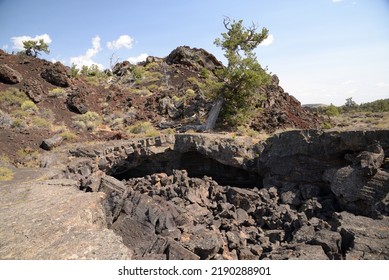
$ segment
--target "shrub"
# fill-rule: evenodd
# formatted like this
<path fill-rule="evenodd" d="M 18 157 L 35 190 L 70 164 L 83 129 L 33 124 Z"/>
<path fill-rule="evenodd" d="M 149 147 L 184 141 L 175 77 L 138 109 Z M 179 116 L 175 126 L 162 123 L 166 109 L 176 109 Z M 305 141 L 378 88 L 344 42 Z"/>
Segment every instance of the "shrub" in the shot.
<path fill-rule="evenodd" d="M 159 81 L 163 78 L 163 74 L 159 72 L 149 72 L 147 71 L 143 73 L 143 76 L 146 78 L 147 82 L 155 82 Z"/>
<path fill-rule="evenodd" d="M 158 90 L 159 89 L 158 85 L 154 84 L 149 84 L 151 85 L 147 86 L 147 89 L 151 91 L 152 92 L 154 92 Z"/>
<path fill-rule="evenodd" d="M 27 111 L 20 109 L 16 109 L 11 112 L 11 116 L 15 118 L 18 118 L 23 119 L 31 115 L 30 114 L 28 111 Z"/>
<path fill-rule="evenodd" d="M 130 134 L 142 134 L 143 136 L 150 137 L 158 136 L 159 134 L 159 133 L 153 126 L 150 122 L 139 122 L 131 126 L 129 126 L 126 130 L 126 132 Z"/>
<path fill-rule="evenodd" d="M 38 110 L 38 108 L 34 102 L 30 100 L 26 100 L 28 101 L 24 101 L 21 105 L 21 109 L 24 111 L 37 112 Z"/>
<path fill-rule="evenodd" d="M 210 72 L 209 70 L 205 68 L 201 68 L 200 72 L 200 76 L 205 79 L 208 79 L 210 76 Z"/>
<path fill-rule="evenodd" d="M 84 130 L 94 130 L 101 124 L 102 120 L 101 116 L 97 113 L 96 112 L 88 111 L 87 113 L 80 115 L 77 116 L 72 119 L 74 119 L 74 123 L 76 127 L 81 129 Z"/>
<path fill-rule="evenodd" d="M 0 181 L 7 181 L 12 180 L 14 175 L 13 171 L 9 168 L 8 167 L 4 167 L 0 166 Z"/>
<path fill-rule="evenodd" d="M 187 98 L 191 98 L 195 96 L 196 96 L 196 94 L 194 90 L 192 89 L 187 89 L 185 93 L 185 94 Z"/>
<path fill-rule="evenodd" d="M 98 76 L 85 76 L 84 79 L 88 85 L 95 86 L 96 86 L 96 87 L 100 85 L 100 80 Z"/>
<path fill-rule="evenodd" d="M 139 83 L 143 76 L 145 71 L 144 71 L 143 67 L 139 66 L 133 66 L 131 70 L 132 73 L 137 84 L 138 83 Z"/>
<path fill-rule="evenodd" d="M 339 109 L 331 103 L 325 110 L 325 114 L 327 115 L 329 119 L 332 117 L 340 115 L 339 114 Z"/>
<path fill-rule="evenodd" d="M 78 76 L 80 71 L 79 70 L 76 65 L 76 64 L 73 63 L 70 70 L 70 75 L 73 79 L 74 78 Z"/>
<path fill-rule="evenodd" d="M 48 92 L 48 96 L 51 97 L 57 98 L 60 97 L 66 97 L 67 93 L 65 92 L 67 91 L 62 88 L 55 88 L 53 89 Z"/>
<path fill-rule="evenodd" d="M 10 159 L 7 155 L 3 154 L 1 155 L 0 156 L 0 162 L 2 162 L 9 163 L 10 161 Z"/>
<path fill-rule="evenodd" d="M 75 134 L 72 132 L 68 130 L 66 130 L 62 132 L 59 135 L 66 141 L 70 141 L 75 139 L 76 138 L 76 134 Z"/>
<path fill-rule="evenodd" d="M 246 126 L 242 125 L 237 127 L 237 133 L 240 135 L 247 136 L 255 138 L 259 136 L 259 132 L 252 129 Z"/>
<path fill-rule="evenodd" d="M 331 129 L 332 127 L 331 123 L 327 122 L 323 122 L 322 127 L 324 129 Z"/>
<path fill-rule="evenodd" d="M 38 116 L 34 116 L 32 119 L 32 124 L 34 127 L 41 128 L 50 128 L 51 126 L 51 122 L 50 122 L 46 119 L 42 118 Z"/>
<path fill-rule="evenodd" d="M 7 106 L 12 106 L 16 105 L 17 106 L 21 106 L 22 103 L 29 100 L 29 99 L 25 93 L 16 88 L 8 88 L 7 90 L 0 92 L 0 103 Z"/>
<path fill-rule="evenodd" d="M 19 149 L 17 152 L 18 157 L 20 158 L 19 161 L 22 162 L 21 165 L 32 168 L 33 167 L 37 167 L 39 166 L 39 162 L 38 158 L 39 156 L 39 152 L 29 147 L 27 147 L 25 148 Z"/>
<path fill-rule="evenodd" d="M 11 127 L 14 128 L 24 128 L 26 126 L 25 122 L 21 119 L 17 118 L 13 118 Z"/>
<path fill-rule="evenodd" d="M 186 79 L 188 80 L 187 81 L 193 85 L 200 87 L 201 87 L 202 83 L 196 78 L 194 77 L 190 77 Z"/>
<path fill-rule="evenodd" d="M 158 63 L 154 61 L 154 62 L 149 63 L 144 67 L 146 71 L 153 70 L 157 69 L 159 67 Z"/>
<path fill-rule="evenodd" d="M 176 132 L 174 128 L 168 128 L 163 130 L 163 134 L 172 135 L 176 133 Z"/>

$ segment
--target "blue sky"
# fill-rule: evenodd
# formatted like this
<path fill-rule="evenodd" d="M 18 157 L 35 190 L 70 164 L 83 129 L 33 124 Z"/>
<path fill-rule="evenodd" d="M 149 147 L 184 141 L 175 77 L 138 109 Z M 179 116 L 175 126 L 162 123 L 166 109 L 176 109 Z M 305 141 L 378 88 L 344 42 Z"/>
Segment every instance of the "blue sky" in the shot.
<path fill-rule="evenodd" d="M 281 86 L 304 104 L 309 103 L 344 104 L 346 98 L 351 97 L 358 103 L 371 101 L 389 97 L 389 0 L 241 0 L 237 1 L 223 0 L 174 1 L 140 0 L 127 1 L 73 0 L 62 1 L 38 0 L 33 1 L 11 0 L 0 0 L 0 47 L 8 52 L 17 51 L 22 41 L 28 38 L 43 38 L 49 42 L 51 53 L 41 57 L 50 60 L 57 60 L 69 65 L 73 63 L 84 64 L 94 63 L 108 68 L 112 54 L 122 60 L 138 61 L 148 55 L 164 57 L 179 45 L 203 48 L 212 53 L 219 59 L 225 62 L 222 51 L 213 44 L 214 39 L 224 32 L 223 16 L 228 16 L 233 19 L 242 19 L 249 26 L 252 22 L 269 29 L 270 37 L 263 46 L 258 47 L 257 54 L 260 64 L 279 76 Z"/>

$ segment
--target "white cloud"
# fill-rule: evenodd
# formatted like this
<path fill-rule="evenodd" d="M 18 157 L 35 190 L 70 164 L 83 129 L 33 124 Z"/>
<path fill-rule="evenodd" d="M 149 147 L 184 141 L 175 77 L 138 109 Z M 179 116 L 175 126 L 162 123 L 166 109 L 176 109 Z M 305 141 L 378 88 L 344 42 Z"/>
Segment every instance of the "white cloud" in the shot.
<path fill-rule="evenodd" d="M 43 34 L 41 35 L 37 35 L 34 37 L 24 35 L 22 36 L 11 37 L 11 41 L 13 42 L 13 49 L 23 49 L 23 41 L 31 40 L 35 40 L 36 41 L 42 39 L 45 43 L 50 44 L 52 41 L 49 35 L 47 34 Z"/>
<path fill-rule="evenodd" d="M 138 56 L 136 57 L 130 57 L 127 59 L 130 63 L 135 64 L 139 63 L 140 62 L 145 61 L 148 56 L 148 54 L 147 53 L 143 53 Z"/>
<path fill-rule="evenodd" d="M 271 33 L 266 39 L 262 41 L 260 45 L 263 46 L 267 46 L 271 45 L 274 41 L 274 37 Z"/>
<path fill-rule="evenodd" d="M 101 39 L 98 35 L 93 38 L 92 39 L 92 48 L 88 49 L 84 55 L 73 57 L 70 58 L 70 62 L 71 64 L 75 64 L 78 68 L 80 68 L 84 65 L 89 67 L 94 64 L 98 66 L 101 70 L 102 69 L 104 68 L 102 64 L 97 63 L 92 60 L 93 57 L 102 50 L 100 43 Z"/>
<path fill-rule="evenodd" d="M 342 83 L 344 85 L 349 85 L 355 83 L 355 81 L 353 80 L 347 80 Z"/>
<path fill-rule="evenodd" d="M 2 47 L 3 50 L 7 50 L 9 46 L 6 44 L 5 43 Z"/>
<path fill-rule="evenodd" d="M 337 2 L 341 2 L 343 0 L 332 0 L 332 2 L 337 3 Z"/>
<path fill-rule="evenodd" d="M 381 81 L 382 82 L 378 82 L 377 81 L 376 86 L 381 88 L 388 87 L 389 87 L 389 84 Z"/>
<path fill-rule="evenodd" d="M 53 63 L 59 62 L 65 65 L 66 64 L 66 60 L 62 60 L 54 58 L 53 57 L 50 61 Z"/>
<path fill-rule="evenodd" d="M 117 50 L 122 48 L 126 48 L 128 49 L 132 48 L 132 46 L 134 39 L 132 38 L 128 35 L 121 35 L 118 39 L 113 41 L 107 42 L 107 47 L 112 50 Z"/>

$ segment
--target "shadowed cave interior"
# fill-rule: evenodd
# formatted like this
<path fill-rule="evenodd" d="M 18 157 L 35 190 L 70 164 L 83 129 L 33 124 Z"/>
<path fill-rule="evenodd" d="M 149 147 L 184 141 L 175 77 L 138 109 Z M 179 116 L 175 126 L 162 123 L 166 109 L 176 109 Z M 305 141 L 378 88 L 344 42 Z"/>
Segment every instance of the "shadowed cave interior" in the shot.
<path fill-rule="evenodd" d="M 257 173 L 220 163 L 216 160 L 205 156 L 197 151 L 181 152 L 171 151 L 166 152 L 150 156 L 131 156 L 115 166 L 111 170 L 110 175 L 120 180 L 147 176 L 156 173 L 165 173 L 172 176 L 174 169 L 179 170 L 187 170 L 189 177 L 203 178 L 203 176 L 211 177 L 220 185 L 250 188 L 257 187 L 262 187 L 262 179 Z"/>

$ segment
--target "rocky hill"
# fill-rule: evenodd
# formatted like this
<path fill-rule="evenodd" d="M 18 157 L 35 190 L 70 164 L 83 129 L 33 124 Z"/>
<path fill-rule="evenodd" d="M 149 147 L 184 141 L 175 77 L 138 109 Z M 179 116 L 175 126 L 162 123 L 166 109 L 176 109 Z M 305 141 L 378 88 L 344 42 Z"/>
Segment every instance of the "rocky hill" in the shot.
<path fill-rule="evenodd" d="M 36 58 L 20 55 L 10 55 L 0 51 L 0 125 L 2 129 L 0 154 L 6 155 L 20 164 L 25 160 L 21 155 L 34 153 L 45 139 L 58 135 L 62 135 L 57 142 L 66 141 L 102 140 L 132 137 L 134 133 L 158 134 L 158 131 L 169 128 L 179 131 L 197 128 L 205 122 L 212 107 L 214 98 L 209 90 L 209 84 L 216 80 L 216 70 L 224 67 L 213 55 L 202 49 L 190 48 L 185 46 L 176 48 L 166 58 L 148 57 L 146 61 L 137 65 L 133 65 L 126 61 L 115 65 L 112 70 L 104 73 L 97 70 L 76 75 L 73 71 L 59 62 L 53 63 Z M 257 100 L 257 112 L 246 127 L 258 131 L 272 132 L 281 128 L 291 128 L 304 129 L 320 127 L 321 119 L 316 115 L 301 107 L 299 102 L 280 87 L 278 77 L 273 75 L 272 84 L 258 90 L 262 92 L 263 97 Z M 227 126 L 222 130 L 230 130 Z"/>

